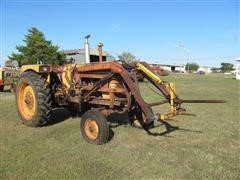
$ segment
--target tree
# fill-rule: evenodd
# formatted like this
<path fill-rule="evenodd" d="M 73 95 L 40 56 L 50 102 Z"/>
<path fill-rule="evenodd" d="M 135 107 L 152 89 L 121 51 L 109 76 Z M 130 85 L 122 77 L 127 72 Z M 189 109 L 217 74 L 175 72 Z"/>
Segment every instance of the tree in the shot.
<path fill-rule="evenodd" d="M 127 51 L 123 51 L 119 56 L 118 54 L 118 58 L 121 60 L 125 61 L 127 63 L 131 62 L 136 60 L 135 54 L 134 56 L 131 52 Z"/>
<path fill-rule="evenodd" d="M 221 65 L 221 71 L 224 72 L 231 71 L 233 68 L 233 64 L 229 63 L 226 63 L 222 62 Z"/>
<path fill-rule="evenodd" d="M 48 40 L 46 40 L 44 34 L 36 28 L 34 27 L 30 27 L 32 28 L 28 29 L 28 33 L 23 41 L 26 45 L 20 45 L 16 46 L 18 53 L 12 53 L 9 57 L 9 59 L 18 61 L 19 66 L 26 64 L 35 64 L 39 63 L 46 64 L 63 64 L 65 61 L 65 55 L 64 53 L 59 51 L 59 47 L 52 44 L 52 42 Z"/>
<path fill-rule="evenodd" d="M 199 69 L 199 65 L 196 63 L 187 63 L 185 67 L 185 70 L 197 71 Z"/>

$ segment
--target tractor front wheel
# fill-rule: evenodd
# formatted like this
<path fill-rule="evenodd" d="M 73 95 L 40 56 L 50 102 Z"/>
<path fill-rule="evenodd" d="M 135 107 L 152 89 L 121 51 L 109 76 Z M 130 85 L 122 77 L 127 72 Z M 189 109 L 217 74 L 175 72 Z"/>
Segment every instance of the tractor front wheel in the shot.
<path fill-rule="evenodd" d="M 89 110 L 83 114 L 81 118 L 81 121 L 80 126 L 83 138 L 89 143 L 96 144 L 100 145 L 101 144 L 107 143 L 109 139 L 109 126 L 106 119 L 99 111 L 95 110 Z"/>
<path fill-rule="evenodd" d="M 37 73 L 33 72 L 24 72 L 19 79 L 18 82 L 16 89 L 16 101 L 18 112 L 24 124 L 28 126 L 37 127 L 42 126 L 49 120 L 51 109 L 52 100 L 51 97 L 50 90 L 46 85 L 44 82 Z"/>

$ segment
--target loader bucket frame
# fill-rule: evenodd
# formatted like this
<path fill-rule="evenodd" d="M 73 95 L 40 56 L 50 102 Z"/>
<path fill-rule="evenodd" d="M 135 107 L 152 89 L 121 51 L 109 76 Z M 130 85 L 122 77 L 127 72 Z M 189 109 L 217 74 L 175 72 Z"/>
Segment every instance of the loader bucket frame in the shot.
<path fill-rule="evenodd" d="M 166 100 L 161 102 L 148 104 L 149 103 L 145 102 L 141 95 L 136 78 L 125 69 L 122 65 L 115 61 L 111 62 L 107 62 L 87 64 L 83 66 L 78 66 L 76 70 L 80 73 L 92 73 L 95 71 L 100 71 L 98 72 L 104 71 L 109 73 L 97 83 L 95 85 L 83 98 L 86 103 L 89 96 L 103 86 L 103 85 L 111 80 L 111 78 L 117 75 L 121 77 L 123 82 L 126 86 L 129 92 L 143 113 L 147 117 L 143 119 L 143 124 L 148 124 L 156 120 L 166 120 L 171 117 L 180 114 L 184 113 L 186 111 L 180 107 L 181 101 L 176 94 L 176 90 L 175 83 L 169 82 L 171 83 L 163 83 L 162 80 L 141 63 L 135 64 L 135 68 L 146 78 L 155 86 L 159 89 L 164 96 Z M 154 114 L 151 107 L 165 103 L 170 103 L 170 109 L 168 113 L 162 114 Z M 133 109 L 134 103 L 132 102 L 130 107 L 128 107 L 129 113 Z"/>

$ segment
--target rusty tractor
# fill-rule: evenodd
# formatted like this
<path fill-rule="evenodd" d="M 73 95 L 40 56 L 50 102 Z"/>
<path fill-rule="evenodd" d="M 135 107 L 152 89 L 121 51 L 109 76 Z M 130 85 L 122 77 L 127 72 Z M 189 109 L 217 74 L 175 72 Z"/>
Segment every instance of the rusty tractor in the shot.
<path fill-rule="evenodd" d="M 88 62 L 84 64 L 47 65 L 25 65 L 20 68 L 22 72 L 17 84 L 16 91 L 16 102 L 18 111 L 23 123 L 29 126 L 36 127 L 43 126 L 49 121 L 53 108 L 64 106 L 74 109 L 81 113 L 80 128 L 84 139 L 88 142 L 94 144 L 103 144 L 109 141 L 109 125 L 106 117 L 115 114 L 122 114 L 127 112 L 129 116 L 129 123 L 132 124 L 137 121 L 143 129 L 149 132 L 150 128 L 154 126 L 154 121 L 164 121 L 173 116 L 185 113 L 185 109 L 181 108 L 181 104 L 185 102 L 211 102 L 209 101 L 202 101 L 186 100 L 180 99 L 176 93 L 175 84 L 172 82 L 164 82 L 148 68 L 146 63 L 138 62 L 132 64 L 131 72 L 125 68 L 122 64 L 117 61 L 109 61 L 103 62 L 101 56 L 103 47 L 99 46 L 99 62 L 92 63 Z M 148 104 L 141 96 L 136 73 L 140 74 L 156 87 L 163 95 L 165 100 L 159 102 Z M 171 106 L 169 112 L 162 114 L 155 114 L 152 109 L 153 106 L 164 104 L 167 103 Z M 213 102 L 222 102 L 220 101 L 210 101 Z"/>
<path fill-rule="evenodd" d="M 3 91 L 4 87 L 4 71 L 1 67 L 0 69 L 0 91 Z"/>
<path fill-rule="evenodd" d="M 3 91 L 4 89 L 4 87 L 8 86 L 8 89 L 12 92 L 16 91 L 15 90 L 16 85 L 17 81 L 18 77 L 19 79 L 20 71 L 14 66 L 5 66 L 4 68 L 0 68 L 0 91 Z M 10 62 L 9 60 L 8 62 Z"/>

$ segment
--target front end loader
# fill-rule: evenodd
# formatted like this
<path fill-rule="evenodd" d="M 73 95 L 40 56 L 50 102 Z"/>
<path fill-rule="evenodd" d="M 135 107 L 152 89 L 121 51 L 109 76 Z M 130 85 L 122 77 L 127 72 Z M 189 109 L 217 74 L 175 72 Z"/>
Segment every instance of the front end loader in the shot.
<path fill-rule="evenodd" d="M 55 65 L 25 65 L 21 67 L 22 73 L 17 85 L 16 92 L 16 102 L 18 111 L 23 123 L 29 126 L 36 127 L 45 125 L 49 120 L 53 109 L 59 107 L 66 107 L 81 114 L 81 120 L 80 125 L 83 138 L 89 143 L 98 144 L 102 144 L 108 142 L 109 138 L 109 125 L 107 121 L 107 117 L 113 114 L 120 114 L 127 113 L 129 116 L 129 123 L 133 124 L 137 121 L 140 126 L 148 132 L 150 128 L 154 126 L 154 121 L 164 121 L 173 116 L 185 113 L 185 109 L 181 107 L 181 103 L 198 102 L 213 102 L 218 103 L 224 101 L 196 101 L 192 100 L 185 101 L 179 98 L 176 92 L 175 84 L 172 82 L 164 82 L 149 68 L 147 63 L 141 62 L 137 62 L 130 65 L 132 67 L 131 71 L 127 70 L 119 61 L 111 61 L 103 62 L 101 56 L 101 50 L 100 48 L 99 58 L 99 62 L 95 63 Z M 137 74 L 140 74 L 155 86 L 165 97 L 164 101 L 148 104 L 141 95 L 138 83 Z M 161 114 L 155 114 L 151 107 L 159 105 L 166 103 L 170 105 L 169 113 Z"/>

